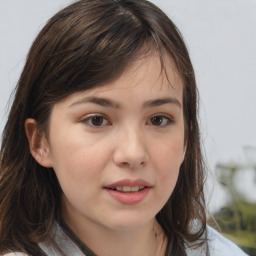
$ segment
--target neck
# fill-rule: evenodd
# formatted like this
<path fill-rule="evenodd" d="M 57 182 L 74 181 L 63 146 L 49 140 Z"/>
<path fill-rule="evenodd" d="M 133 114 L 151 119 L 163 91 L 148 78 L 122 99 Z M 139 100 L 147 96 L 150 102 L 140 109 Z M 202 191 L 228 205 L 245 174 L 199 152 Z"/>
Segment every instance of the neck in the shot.
<path fill-rule="evenodd" d="M 76 225 L 66 222 L 79 239 L 91 249 L 96 255 L 101 256 L 120 256 L 118 255 L 126 256 L 130 255 L 137 256 L 164 256 L 167 244 L 167 240 L 162 229 L 155 219 L 147 225 L 143 227 L 131 230 L 109 230 L 108 228 L 104 228 L 98 229 L 93 224 L 89 225 Z"/>

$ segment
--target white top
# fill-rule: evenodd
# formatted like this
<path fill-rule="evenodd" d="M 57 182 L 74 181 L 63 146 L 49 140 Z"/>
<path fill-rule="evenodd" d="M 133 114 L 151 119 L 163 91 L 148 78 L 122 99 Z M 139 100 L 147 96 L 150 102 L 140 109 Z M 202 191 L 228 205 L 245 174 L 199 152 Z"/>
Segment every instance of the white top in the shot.
<path fill-rule="evenodd" d="M 57 246 L 53 246 L 51 242 L 43 242 L 39 244 L 42 250 L 49 256 L 62 256 L 60 252 L 55 248 L 58 247 L 68 256 L 86 256 L 78 247 L 63 231 L 59 225 L 56 225 L 56 230 L 54 234 L 54 240 Z M 209 244 L 210 256 L 249 256 L 243 252 L 239 247 L 212 228 L 207 225 Z M 201 247 L 196 249 L 187 249 L 187 256 L 205 256 L 205 247 Z M 9 253 L 3 256 L 28 256 L 23 253 L 12 252 L 14 253 Z"/>

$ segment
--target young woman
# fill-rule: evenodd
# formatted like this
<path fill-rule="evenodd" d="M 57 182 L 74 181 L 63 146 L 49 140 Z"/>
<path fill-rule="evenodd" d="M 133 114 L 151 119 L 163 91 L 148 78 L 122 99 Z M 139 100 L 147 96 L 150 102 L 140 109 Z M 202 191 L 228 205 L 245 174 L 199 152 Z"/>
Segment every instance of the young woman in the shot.
<path fill-rule="evenodd" d="M 2 139 L 0 170 L 0 254 L 5 255 L 95 255 L 103 256 L 130 255 L 162 256 L 166 255 L 245 255 L 241 250 L 206 225 L 206 211 L 203 191 L 205 178 L 197 118 L 197 92 L 194 73 L 186 47 L 176 27 L 164 13 L 148 1 L 142 0 L 81 0 L 64 9 L 51 18 L 33 43 L 16 89 L 16 93 Z"/>

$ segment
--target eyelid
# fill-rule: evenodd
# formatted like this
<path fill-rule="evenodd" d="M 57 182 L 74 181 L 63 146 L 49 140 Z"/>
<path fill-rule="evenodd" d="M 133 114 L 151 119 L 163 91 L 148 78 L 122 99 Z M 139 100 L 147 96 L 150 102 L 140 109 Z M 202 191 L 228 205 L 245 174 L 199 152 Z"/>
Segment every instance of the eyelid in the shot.
<path fill-rule="evenodd" d="M 165 127 L 174 123 L 174 118 L 171 116 L 167 114 L 159 113 L 157 114 L 153 114 L 155 115 L 150 116 L 147 122 L 148 123 L 152 118 L 157 117 L 161 117 L 166 119 L 167 120 L 167 124 L 161 125 L 157 125 L 149 124 L 154 126 L 157 127 Z"/>
<path fill-rule="evenodd" d="M 101 128 L 111 124 L 111 123 L 107 117 L 104 114 L 100 113 L 94 113 L 86 115 L 81 119 L 80 123 L 81 122 L 85 124 L 90 127 L 95 128 Z M 89 124 L 89 121 L 94 117 L 99 117 L 105 119 L 103 120 L 107 120 L 108 123 L 103 125 L 97 126 L 98 125 Z"/>

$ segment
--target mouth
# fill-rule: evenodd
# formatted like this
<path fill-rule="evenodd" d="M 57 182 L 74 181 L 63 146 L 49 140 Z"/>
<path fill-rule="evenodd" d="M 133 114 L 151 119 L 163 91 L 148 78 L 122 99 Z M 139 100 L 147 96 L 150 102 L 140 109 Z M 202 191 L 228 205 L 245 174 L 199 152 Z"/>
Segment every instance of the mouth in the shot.
<path fill-rule="evenodd" d="M 125 179 L 127 180 L 122 180 L 106 186 L 104 188 L 112 198 L 123 204 L 129 205 L 134 204 L 136 204 L 143 201 L 147 196 L 152 188 L 152 185 L 147 182 L 143 180 L 134 180 L 134 181 Z"/>
<path fill-rule="evenodd" d="M 138 192 L 144 189 L 145 188 L 147 187 L 145 186 L 119 186 L 115 187 L 111 187 L 107 189 L 114 190 L 125 193 L 136 192 Z"/>
<path fill-rule="evenodd" d="M 141 179 L 134 180 L 124 179 L 125 180 L 120 180 L 111 184 L 104 186 L 105 189 L 108 189 L 117 191 L 125 193 L 138 192 L 146 188 L 151 188 L 152 186 L 151 184 Z"/>

